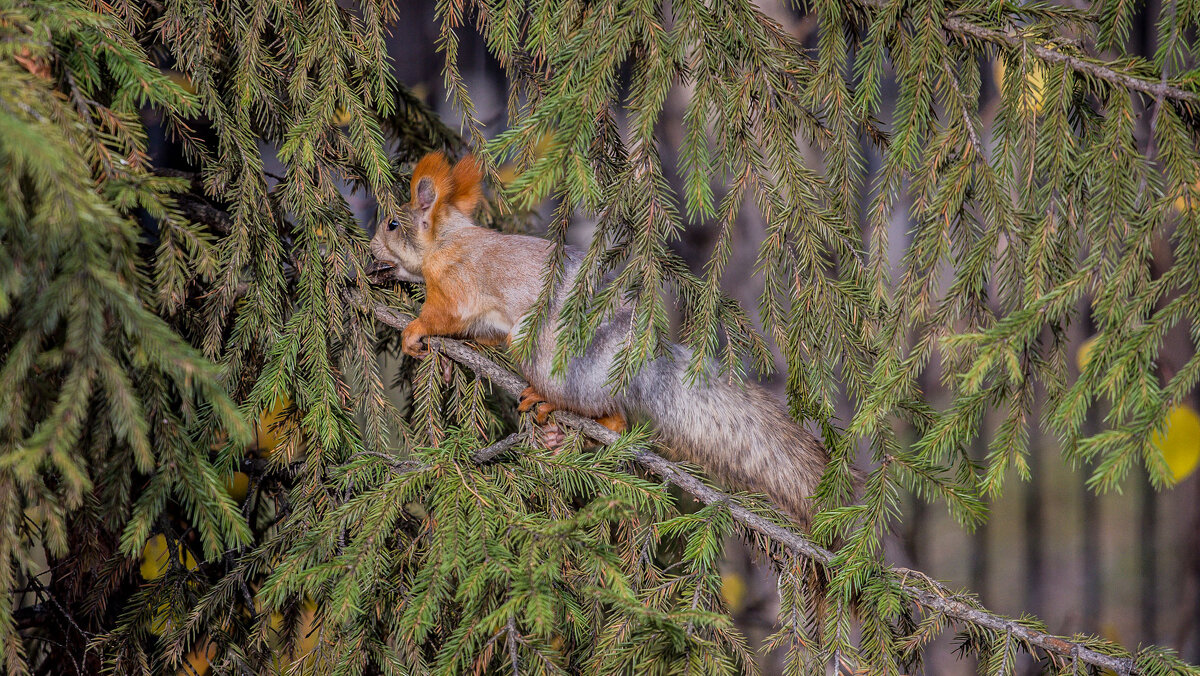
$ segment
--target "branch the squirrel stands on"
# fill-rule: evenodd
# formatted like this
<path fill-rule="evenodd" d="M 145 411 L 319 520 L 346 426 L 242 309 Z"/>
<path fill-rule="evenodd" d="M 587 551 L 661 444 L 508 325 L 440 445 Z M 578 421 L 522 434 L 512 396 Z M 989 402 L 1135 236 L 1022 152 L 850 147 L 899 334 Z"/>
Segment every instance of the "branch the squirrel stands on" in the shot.
<path fill-rule="evenodd" d="M 891 568 L 906 579 L 901 588 L 917 604 L 945 616 L 1005 633 L 1049 653 L 1084 662 L 1122 675 L 1134 674 L 1134 659 L 1117 657 L 1099 652 L 1082 643 L 1032 629 L 1021 623 L 990 612 L 954 594 L 923 574 L 901 568 Z M 682 489 L 703 504 L 725 503 L 734 521 L 752 531 L 776 542 L 793 552 L 829 567 L 835 558 L 833 553 L 793 531 L 780 526 L 744 507 L 732 495 L 712 488 L 674 463 L 649 450 L 639 449 L 632 452 L 632 459 L 644 468 Z M 460 341 L 442 337 L 427 337 L 430 350 L 439 352 L 487 379 L 494 385 L 514 396 L 518 396 L 527 384 L 524 380 Z M 572 427 L 605 446 L 615 443 L 620 435 L 591 419 L 560 409 L 554 413 L 556 422 Z M 402 331 L 412 319 L 385 305 L 374 305 L 373 312 L 379 322 Z M 907 581 L 915 578 L 929 581 L 929 588 Z M 513 445 L 510 438 L 492 446 L 507 448 Z"/>

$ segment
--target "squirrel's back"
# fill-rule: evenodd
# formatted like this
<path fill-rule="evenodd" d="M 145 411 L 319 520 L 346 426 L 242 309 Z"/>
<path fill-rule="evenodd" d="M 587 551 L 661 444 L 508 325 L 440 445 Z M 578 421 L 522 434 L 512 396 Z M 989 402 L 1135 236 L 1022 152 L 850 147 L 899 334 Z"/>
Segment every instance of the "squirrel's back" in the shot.
<path fill-rule="evenodd" d="M 563 376 L 550 376 L 560 309 L 581 262 L 581 252 L 568 251 L 563 278 L 529 363 L 521 365 L 522 372 L 538 392 L 554 404 L 594 418 L 620 412 L 629 420 L 649 419 L 675 458 L 700 465 L 726 487 L 764 493 L 797 520 L 806 524 L 811 514 L 810 499 L 827 465 L 828 456 L 820 440 L 792 419 L 781 401 L 757 385 L 730 382 L 720 376 L 711 362 L 705 373 L 689 382 L 686 373 L 691 355 L 685 347 L 673 343 L 670 352 L 649 362 L 632 378 L 626 390 L 615 393 L 607 383 L 611 367 L 625 345 L 632 311 L 624 306 L 601 324 L 582 354 L 570 360 Z"/>

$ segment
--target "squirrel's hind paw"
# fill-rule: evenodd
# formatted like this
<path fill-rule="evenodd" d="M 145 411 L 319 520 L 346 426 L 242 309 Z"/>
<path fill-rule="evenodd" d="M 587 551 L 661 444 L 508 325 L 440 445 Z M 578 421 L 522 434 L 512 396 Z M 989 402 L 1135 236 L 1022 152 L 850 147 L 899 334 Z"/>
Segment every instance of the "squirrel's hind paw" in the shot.
<path fill-rule="evenodd" d="M 520 401 L 518 405 L 518 411 L 522 413 L 532 410 L 535 420 L 539 425 L 543 425 L 547 420 L 548 415 L 558 408 L 549 402 L 530 385 L 521 394 Z"/>
<path fill-rule="evenodd" d="M 557 451 L 559 447 L 563 444 L 566 438 L 565 432 L 556 424 L 535 427 L 534 439 L 550 451 Z"/>
<path fill-rule="evenodd" d="M 628 424 L 624 416 L 620 413 L 613 413 L 595 419 L 597 423 L 619 434 L 624 433 L 628 428 Z"/>

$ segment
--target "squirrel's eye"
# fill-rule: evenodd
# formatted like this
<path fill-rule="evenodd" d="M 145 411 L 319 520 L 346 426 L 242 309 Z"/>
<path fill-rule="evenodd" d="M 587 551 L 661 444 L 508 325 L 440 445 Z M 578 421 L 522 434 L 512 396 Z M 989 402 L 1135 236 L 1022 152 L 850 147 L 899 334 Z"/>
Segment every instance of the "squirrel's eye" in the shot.
<path fill-rule="evenodd" d="M 393 219 L 388 222 L 387 227 L 388 231 L 393 231 L 398 228 L 400 224 L 398 220 Z"/>

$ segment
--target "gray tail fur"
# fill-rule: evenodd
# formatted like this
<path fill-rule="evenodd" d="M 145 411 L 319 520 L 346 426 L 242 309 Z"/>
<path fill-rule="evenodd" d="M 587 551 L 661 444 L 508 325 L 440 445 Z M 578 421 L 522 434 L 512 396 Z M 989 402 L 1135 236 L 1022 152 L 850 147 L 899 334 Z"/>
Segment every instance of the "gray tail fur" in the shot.
<path fill-rule="evenodd" d="M 677 347 L 672 358 L 659 358 L 648 364 L 633 379 L 627 391 L 627 402 L 639 413 L 653 420 L 665 443 L 677 453 L 677 459 L 701 465 L 721 483 L 730 488 L 764 493 L 774 502 L 806 527 L 811 513 L 810 499 L 827 465 L 828 454 L 819 440 L 793 420 L 782 403 L 763 389 L 752 384 L 731 384 L 708 369 L 710 373 L 687 384 L 686 373 L 689 356 L 683 348 Z"/>

